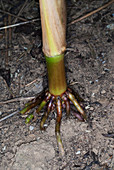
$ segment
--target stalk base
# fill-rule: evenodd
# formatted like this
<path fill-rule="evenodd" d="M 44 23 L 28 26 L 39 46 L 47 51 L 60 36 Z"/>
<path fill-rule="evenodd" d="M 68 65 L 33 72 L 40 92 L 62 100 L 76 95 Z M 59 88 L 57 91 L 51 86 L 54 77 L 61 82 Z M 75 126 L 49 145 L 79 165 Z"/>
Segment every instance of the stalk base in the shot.
<path fill-rule="evenodd" d="M 47 106 L 47 109 L 42 119 L 40 124 L 40 128 L 41 130 L 45 130 L 45 126 L 44 125 L 51 111 L 55 109 L 57 110 L 57 116 L 56 120 L 55 133 L 60 154 L 62 156 L 64 155 L 64 151 L 61 138 L 60 135 L 60 127 L 62 115 L 62 110 L 65 109 L 66 109 L 66 113 L 68 118 L 71 110 L 74 114 L 78 120 L 82 121 L 86 120 L 86 116 L 83 109 L 81 107 L 77 101 L 74 95 L 72 90 L 70 88 L 66 88 L 68 89 L 62 94 L 58 96 L 55 96 L 53 95 L 48 91 L 42 93 L 38 99 L 38 97 L 34 100 L 27 104 L 26 103 L 26 107 L 22 110 L 21 109 L 20 113 L 23 114 L 27 112 L 36 106 L 38 105 L 40 106 L 36 109 L 36 113 L 39 114 L 43 107 L 46 106 Z M 27 123 L 28 123 L 32 120 L 34 121 L 38 118 L 32 114 L 31 114 L 27 117 L 26 122 Z M 78 111 L 78 113 L 74 110 L 70 108 L 70 103 L 74 105 Z"/>

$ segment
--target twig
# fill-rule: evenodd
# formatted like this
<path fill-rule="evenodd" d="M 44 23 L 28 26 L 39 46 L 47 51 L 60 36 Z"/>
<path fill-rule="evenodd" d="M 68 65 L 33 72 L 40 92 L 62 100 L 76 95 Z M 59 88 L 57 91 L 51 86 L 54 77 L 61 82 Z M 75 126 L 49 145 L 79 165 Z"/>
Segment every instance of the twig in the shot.
<path fill-rule="evenodd" d="M 31 82 L 25 85 L 25 87 L 29 86 L 37 81 L 39 79 L 36 79 Z"/>
<path fill-rule="evenodd" d="M 9 100 L 3 101 L 0 102 L 0 105 L 7 104 L 12 102 L 23 101 L 27 100 L 31 100 L 35 98 L 35 96 L 30 96 L 32 97 L 24 97 L 14 98 Z"/>
<path fill-rule="evenodd" d="M 75 20 L 68 24 L 68 26 L 69 26 L 84 19 L 99 11 L 107 7 L 113 3 L 114 1 L 114 0 L 111 1 L 103 6 L 93 11 L 86 15 Z M 1 27 L 0 30 L 2 30 L 6 28 L 9 28 L 18 26 L 26 24 L 33 22 L 35 22 L 41 19 L 34 19 L 32 20 L 23 22 L 11 25 L 5 27 Z"/>
<path fill-rule="evenodd" d="M 0 28 L 0 30 L 3 30 L 7 28 L 11 28 L 15 27 L 26 24 L 40 20 L 38 19 L 32 19 L 34 20 L 30 20 L 25 22 L 21 22 L 16 24 L 5 26 Z"/>
<path fill-rule="evenodd" d="M 7 40 L 9 40 L 8 49 L 9 47 L 8 52 L 8 57 L 12 56 L 11 55 L 11 51 L 10 50 L 12 42 L 12 28 L 10 28 L 8 29 L 9 33 L 8 31 L 9 35 L 8 33 L 9 37 L 8 35 L 9 39 Z M 11 17 L 12 16 L 8 15 L 8 23 L 10 26 L 11 22 Z"/>
<path fill-rule="evenodd" d="M 74 81 L 68 85 L 72 86 L 74 85 L 77 84 L 79 83 Z"/>
<path fill-rule="evenodd" d="M 5 30 L 5 48 L 8 49 L 8 32 L 6 27 Z M 8 50 L 6 50 L 5 53 L 5 65 L 7 68 L 8 64 Z M 5 28 L 7 23 L 7 18 L 4 18 L 4 22 Z"/>
<path fill-rule="evenodd" d="M 83 16 L 75 20 L 68 24 L 68 26 L 69 26 L 82 20 L 94 14 L 107 7 L 113 3 L 114 1 L 114 0 L 111 0 L 111 1 L 101 7 L 100 7 L 97 9 L 91 12 L 90 13 Z"/>
<path fill-rule="evenodd" d="M 21 17 L 15 15 L 9 12 L 5 11 L 1 9 L 0 8 L 0 12 L 7 14 L 14 17 L 19 19 L 23 21 L 27 21 L 27 20 Z"/>
<path fill-rule="evenodd" d="M 9 28 L 9 47 L 11 47 L 12 39 L 12 30 L 13 29 Z M 10 26 L 11 24 L 11 17 L 12 16 L 8 15 L 8 22 Z"/>
<path fill-rule="evenodd" d="M 7 116 L 6 116 L 1 119 L 0 118 L 0 122 L 1 122 L 9 118 L 18 113 L 19 113 L 19 109 L 18 111 L 16 111 Z"/>
<path fill-rule="evenodd" d="M 21 15 L 22 12 L 26 5 L 28 1 L 29 0 L 26 0 L 22 7 L 18 13 L 17 16 Z M 16 23 L 18 18 L 15 18 L 13 23 L 15 24 Z"/>

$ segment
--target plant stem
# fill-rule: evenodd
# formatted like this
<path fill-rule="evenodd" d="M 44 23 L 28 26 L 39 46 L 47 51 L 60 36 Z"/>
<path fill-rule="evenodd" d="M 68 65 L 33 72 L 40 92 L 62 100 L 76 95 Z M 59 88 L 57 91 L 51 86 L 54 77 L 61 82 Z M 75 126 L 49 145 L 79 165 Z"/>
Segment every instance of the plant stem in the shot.
<path fill-rule="evenodd" d="M 48 77 L 49 91 L 51 94 L 56 95 L 54 96 L 60 95 L 65 92 L 67 87 L 66 82 L 65 72 L 64 59 L 64 54 L 59 55 L 54 57 L 46 57 L 47 69 L 48 73 Z"/>
<path fill-rule="evenodd" d="M 42 31 L 43 47 L 43 51 L 46 56 L 51 57 L 59 55 L 64 53 L 64 52 L 66 48 L 66 7 L 65 0 L 40 0 L 40 13 L 41 17 Z"/>
<path fill-rule="evenodd" d="M 55 96 L 60 95 L 65 92 L 67 87 L 66 82 L 65 72 L 64 59 L 64 52 L 66 48 L 66 7 L 65 0 L 40 0 L 40 11 L 41 17 L 42 31 L 43 47 L 43 51 L 45 55 L 47 65 L 49 90 L 50 93 Z"/>

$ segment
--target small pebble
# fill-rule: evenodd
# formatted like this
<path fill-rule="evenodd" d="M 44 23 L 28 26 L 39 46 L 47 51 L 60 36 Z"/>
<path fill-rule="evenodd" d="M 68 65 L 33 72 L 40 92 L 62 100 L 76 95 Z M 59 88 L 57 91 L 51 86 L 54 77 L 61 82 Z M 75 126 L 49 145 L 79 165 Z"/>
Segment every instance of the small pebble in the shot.
<path fill-rule="evenodd" d="M 77 155 L 81 153 L 82 152 L 78 151 L 76 153 Z"/>
<path fill-rule="evenodd" d="M 0 115 L 2 115 L 2 112 L 0 110 Z"/>
<path fill-rule="evenodd" d="M 105 53 L 101 52 L 103 53 L 101 53 L 102 57 L 104 57 Z"/>
<path fill-rule="evenodd" d="M 44 123 L 44 127 L 47 127 L 49 125 L 45 124 Z"/>
<path fill-rule="evenodd" d="M 6 150 L 6 146 L 5 145 L 2 149 L 4 152 Z"/>
<path fill-rule="evenodd" d="M 102 65 L 103 64 L 107 61 L 102 61 Z"/>
<path fill-rule="evenodd" d="M 95 97 L 95 93 L 91 93 L 93 94 L 90 96 Z"/>
<path fill-rule="evenodd" d="M 25 47 L 23 48 L 26 50 L 29 48 Z"/>
<path fill-rule="evenodd" d="M 85 108 L 86 110 L 89 109 L 90 109 L 90 105 L 87 105 Z"/>
<path fill-rule="evenodd" d="M 109 28 L 107 29 L 114 30 L 114 24 L 110 24 L 105 27 Z"/>
<path fill-rule="evenodd" d="M 98 153 L 98 149 L 97 151 L 94 147 L 93 150 L 93 151 L 97 156 Z"/>
<path fill-rule="evenodd" d="M 13 74 L 12 73 L 10 74 L 11 78 L 13 78 Z"/>
<path fill-rule="evenodd" d="M 97 82 L 98 82 L 98 79 L 94 80 Z"/>
<path fill-rule="evenodd" d="M 92 81 L 88 81 L 91 83 L 89 84 L 94 84 L 94 82 Z"/>
<path fill-rule="evenodd" d="M 95 109 L 92 107 L 91 106 L 89 110 L 92 111 Z"/>
<path fill-rule="evenodd" d="M 34 128 L 34 126 L 30 126 L 29 129 L 31 132 Z"/>
<path fill-rule="evenodd" d="M 8 52 L 8 56 L 11 56 L 11 52 L 9 50 Z"/>
<path fill-rule="evenodd" d="M 20 71 L 18 68 L 17 70 L 18 74 Z"/>
<path fill-rule="evenodd" d="M 102 74 L 105 74 L 105 71 L 102 71 Z"/>
<path fill-rule="evenodd" d="M 18 74 L 19 73 L 15 72 L 15 78 L 17 78 Z"/>
<path fill-rule="evenodd" d="M 102 89 L 101 94 L 105 94 L 106 92 L 107 91 L 103 90 Z"/>
<path fill-rule="evenodd" d="M 40 138 L 41 137 L 37 137 L 37 142 Z"/>
<path fill-rule="evenodd" d="M 88 133 L 92 132 L 89 130 L 88 130 L 84 130 Z"/>
<path fill-rule="evenodd" d="M 24 91 L 20 90 L 20 94 L 22 94 L 22 92 Z"/>

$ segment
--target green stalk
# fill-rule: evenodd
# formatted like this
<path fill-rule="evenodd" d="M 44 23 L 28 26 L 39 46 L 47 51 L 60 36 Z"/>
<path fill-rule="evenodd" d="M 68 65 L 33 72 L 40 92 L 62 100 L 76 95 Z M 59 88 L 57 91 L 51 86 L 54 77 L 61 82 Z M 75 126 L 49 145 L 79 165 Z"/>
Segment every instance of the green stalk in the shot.
<path fill-rule="evenodd" d="M 64 59 L 64 54 L 59 55 L 54 57 L 45 57 L 46 59 L 47 68 L 48 74 L 48 78 L 49 92 L 54 95 L 56 95 L 54 96 L 60 95 L 65 92 L 67 87 L 66 82 L 65 74 Z"/>

